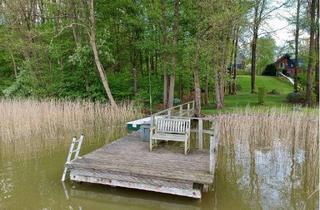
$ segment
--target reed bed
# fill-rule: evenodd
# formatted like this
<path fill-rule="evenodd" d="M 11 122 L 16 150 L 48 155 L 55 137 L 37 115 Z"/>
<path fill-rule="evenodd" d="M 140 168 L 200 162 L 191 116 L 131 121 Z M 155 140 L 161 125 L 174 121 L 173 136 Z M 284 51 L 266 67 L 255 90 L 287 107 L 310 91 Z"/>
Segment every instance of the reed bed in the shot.
<path fill-rule="evenodd" d="M 293 139 L 297 144 L 302 145 L 306 142 L 316 145 L 319 143 L 319 116 L 318 110 L 294 110 L 286 107 L 265 109 L 247 107 L 247 108 L 238 110 L 233 113 L 225 114 L 220 114 L 215 117 L 219 124 L 220 135 L 222 143 L 226 141 L 229 142 L 235 139 L 242 140 L 249 140 L 253 143 L 264 143 L 268 146 L 273 143 L 275 139 L 281 139 L 282 143 L 285 141 L 291 143 Z"/>
<path fill-rule="evenodd" d="M 6 146 L 12 145 L 16 146 L 20 144 L 22 146 L 39 147 L 44 144 L 57 144 L 56 139 L 62 144 L 70 144 L 71 136 L 79 136 L 82 132 L 87 136 L 93 136 L 98 134 L 111 135 L 117 132 L 125 127 L 126 122 L 139 116 L 140 112 L 129 103 L 125 103 L 121 104 L 116 107 L 108 104 L 97 103 L 86 101 L 74 101 L 46 100 L 38 101 L 36 100 L 0 99 L 0 142 L 3 149 Z"/>
<path fill-rule="evenodd" d="M 273 159 L 285 163 L 282 165 L 274 161 L 273 166 L 265 166 L 270 168 L 270 175 L 264 174 L 272 177 L 277 175 L 272 175 L 272 170 L 279 171 L 283 171 L 290 169 L 290 176 L 291 184 L 297 193 L 300 189 L 304 198 L 304 202 L 306 206 L 310 204 L 312 198 L 314 203 L 318 195 L 319 185 L 319 111 L 316 109 L 294 109 L 285 107 L 279 108 L 260 109 L 247 107 L 228 114 L 220 114 L 213 117 L 219 127 L 220 145 L 228 149 L 224 151 L 227 153 L 226 163 L 222 163 L 223 167 L 227 165 L 233 166 L 238 165 L 234 170 L 240 173 L 236 168 L 243 168 L 249 160 L 251 169 L 255 167 L 255 162 L 259 164 L 259 158 L 255 160 L 261 154 L 266 153 L 272 154 Z M 237 153 L 238 162 L 233 160 L 235 157 Z M 226 172 L 225 176 L 231 175 Z"/>

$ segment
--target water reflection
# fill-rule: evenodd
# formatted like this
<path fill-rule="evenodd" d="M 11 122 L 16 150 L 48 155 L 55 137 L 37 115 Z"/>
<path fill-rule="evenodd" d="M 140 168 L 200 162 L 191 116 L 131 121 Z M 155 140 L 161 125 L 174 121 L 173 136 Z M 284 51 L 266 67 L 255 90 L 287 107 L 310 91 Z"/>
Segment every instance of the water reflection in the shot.
<path fill-rule="evenodd" d="M 301 134 L 287 140 L 283 139 L 275 139 L 235 138 L 236 135 L 228 134 L 222 139 L 219 147 L 218 160 L 218 167 L 216 171 L 216 179 L 212 191 L 204 194 L 201 201 L 174 196 L 142 191 L 102 186 L 103 185 L 82 184 L 67 182 L 65 186 L 61 184 L 60 180 L 69 145 L 60 144 L 56 140 L 56 145 L 36 153 L 21 153 L 19 159 L 2 153 L 0 161 L 0 209 L 59 209 L 167 209 L 203 209 L 207 210 L 217 209 L 221 210 L 228 209 L 317 209 L 319 204 L 317 199 L 319 195 L 316 190 L 319 184 L 318 175 L 319 163 L 318 156 L 318 143 L 310 138 L 301 138 Z M 105 138 L 86 137 L 83 149 L 84 154 L 106 143 Z M 124 134 L 118 130 L 113 139 Z M 6 154 L 10 154 L 9 148 Z M 18 153 L 14 153 L 18 157 Z"/>

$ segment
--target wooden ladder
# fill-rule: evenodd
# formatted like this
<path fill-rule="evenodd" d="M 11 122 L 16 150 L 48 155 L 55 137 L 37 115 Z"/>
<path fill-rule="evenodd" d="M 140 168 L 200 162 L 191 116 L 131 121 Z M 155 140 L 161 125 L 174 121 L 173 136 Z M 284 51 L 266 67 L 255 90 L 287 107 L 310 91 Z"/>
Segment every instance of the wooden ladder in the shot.
<path fill-rule="evenodd" d="M 72 142 L 70 146 L 69 151 L 65 165 L 63 174 L 61 180 L 63 182 L 65 181 L 66 175 L 68 171 L 68 167 L 67 169 L 66 164 L 68 164 L 74 160 L 78 158 L 80 158 L 79 155 L 79 154 L 84 137 L 84 136 L 82 133 L 79 139 L 76 139 L 76 137 L 73 137 Z M 74 154 L 74 156 L 72 155 Z M 77 149 L 74 149 L 75 148 Z M 72 157 L 73 156 L 73 159 Z"/>

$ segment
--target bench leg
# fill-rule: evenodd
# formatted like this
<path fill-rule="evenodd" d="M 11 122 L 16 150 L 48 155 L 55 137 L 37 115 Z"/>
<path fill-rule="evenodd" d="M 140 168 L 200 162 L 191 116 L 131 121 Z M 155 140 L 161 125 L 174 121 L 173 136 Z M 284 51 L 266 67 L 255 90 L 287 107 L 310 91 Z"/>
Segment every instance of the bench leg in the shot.
<path fill-rule="evenodd" d="M 185 155 L 187 155 L 188 147 L 188 143 L 189 142 L 185 141 L 184 146 L 185 147 L 184 150 Z"/>

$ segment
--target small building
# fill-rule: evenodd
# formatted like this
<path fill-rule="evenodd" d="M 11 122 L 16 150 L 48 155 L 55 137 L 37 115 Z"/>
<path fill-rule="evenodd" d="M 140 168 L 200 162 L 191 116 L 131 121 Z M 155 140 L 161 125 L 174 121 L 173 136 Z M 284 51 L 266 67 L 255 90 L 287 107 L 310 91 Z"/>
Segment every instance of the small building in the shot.
<path fill-rule="evenodd" d="M 235 64 L 233 63 L 234 64 L 229 64 L 228 69 L 227 67 L 228 71 L 229 71 L 234 68 L 235 68 L 235 66 L 238 71 L 240 70 L 244 70 L 245 66 L 245 57 L 243 53 L 239 52 L 236 58 L 236 62 Z"/>
<path fill-rule="evenodd" d="M 301 70 L 301 68 L 299 68 L 300 65 L 301 67 L 301 63 L 300 61 L 296 62 L 296 59 L 291 59 L 289 54 L 286 54 L 277 59 L 277 62 L 276 60 L 275 65 L 277 72 L 280 71 L 284 74 L 292 77 L 294 76 L 296 67 L 296 64 L 298 64 L 298 68 L 298 70 L 297 68 L 298 74 Z"/>

